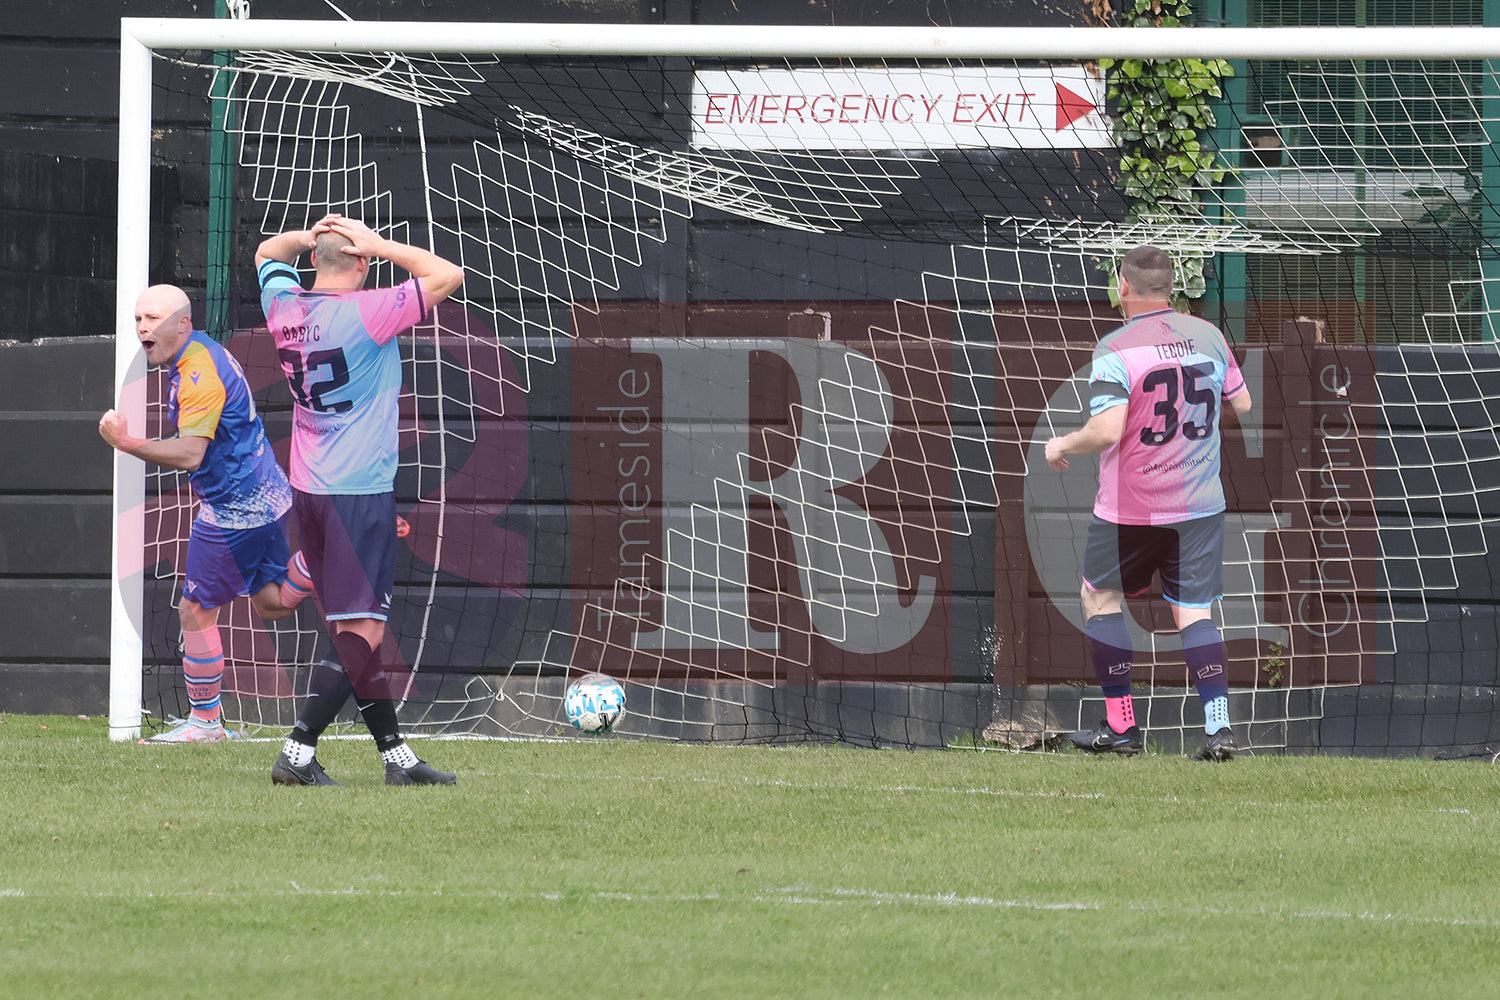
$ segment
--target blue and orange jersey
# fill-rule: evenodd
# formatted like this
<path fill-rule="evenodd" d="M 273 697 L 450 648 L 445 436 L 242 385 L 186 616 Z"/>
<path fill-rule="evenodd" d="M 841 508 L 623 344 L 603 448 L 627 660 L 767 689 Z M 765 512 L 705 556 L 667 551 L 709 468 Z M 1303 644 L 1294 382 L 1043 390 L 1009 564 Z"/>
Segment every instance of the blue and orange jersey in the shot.
<path fill-rule="evenodd" d="M 389 288 L 333 293 L 304 291 L 295 268 L 275 260 L 263 262 L 258 272 L 263 310 L 295 402 L 290 468 L 291 485 L 304 492 L 322 495 L 368 495 L 392 491 L 399 457 L 398 422 L 402 373 L 397 335 L 418 323 L 426 313 L 419 283 L 414 279 Z"/>
<path fill-rule="evenodd" d="M 1123 437 L 1100 455 L 1100 486 L 1093 513 L 1100 519 L 1118 524 L 1170 524 L 1218 513 L 1227 509 L 1220 474 L 1221 457 L 1220 416 L 1223 403 L 1246 391 L 1244 378 L 1220 330 L 1207 321 L 1167 309 L 1139 315 L 1103 338 L 1094 351 L 1089 383 L 1091 415 L 1122 404 L 1128 406 Z"/>
<path fill-rule="evenodd" d="M 190 484 L 200 503 L 199 520 L 228 529 L 257 527 L 274 522 L 291 508 L 291 493 L 287 478 L 274 457 L 241 366 L 222 345 L 195 329 L 174 358 L 168 387 L 167 415 L 181 437 L 203 437 L 210 441 L 198 469 L 190 476 Z"/>

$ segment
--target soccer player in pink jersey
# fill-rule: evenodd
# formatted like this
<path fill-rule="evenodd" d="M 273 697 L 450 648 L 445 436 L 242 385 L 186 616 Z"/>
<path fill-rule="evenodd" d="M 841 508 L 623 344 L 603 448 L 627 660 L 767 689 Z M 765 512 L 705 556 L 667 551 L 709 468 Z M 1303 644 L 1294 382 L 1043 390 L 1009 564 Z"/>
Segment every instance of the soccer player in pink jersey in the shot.
<path fill-rule="evenodd" d="M 163 467 L 187 471 L 198 508 L 187 543 L 179 614 L 183 637 L 183 673 L 190 706 L 189 718 L 140 742 L 156 744 L 214 743 L 230 737 L 222 722 L 223 645 L 218 626 L 219 607 L 248 594 L 258 615 L 271 622 L 288 616 L 312 588 L 300 555 L 289 552 L 285 521 L 293 499 L 287 478 L 275 460 L 241 366 L 217 341 L 193 329 L 188 295 L 174 285 L 154 285 L 138 296 L 135 313 L 136 333 L 151 366 L 171 366 L 166 405 L 168 422 L 177 428 L 174 436 L 146 440 L 132 436 L 125 418 L 112 408 L 99 421 L 99 434 L 112 447 Z"/>
<path fill-rule="evenodd" d="M 1048 440 L 1044 456 L 1053 470 L 1067 469 L 1069 455 L 1100 454 L 1099 486 L 1086 549 L 1081 596 L 1093 667 L 1105 697 L 1106 717 L 1095 730 L 1073 734 L 1072 743 L 1086 751 L 1134 754 L 1144 747 L 1130 692 L 1134 647 L 1123 615 L 1124 597 L 1145 593 L 1155 572 L 1161 574 L 1163 595 L 1171 607 L 1190 673 L 1205 709 L 1205 740 L 1196 760 L 1231 760 L 1236 750 L 1229 715 L 1224 642 L 1212 616 L 1213 603 L 1222 597 L 1225 498 L 1220 477 L 1220 415 L 1226 402 L 1241 418 L 1252 409 L 1251 395 L 1223 335 L 1212 323 L 1172 310 L 1172 263 L 1164 251 L 1145 245 L 1127 252 L 1119 268 L 1118 293 L 1126 323 L 1103 338 L 1094 351 L 1089 381 L 1090 418 L 1081 429 Z"/>
<path fill-rule="evenodd" d="M 456 778 L 421 761 L 401 736 L 395 706 L 407 680 L 383 669 L 379 659 L 393 595 L 398 523 L 394 492 L 398 453 L 398 403 L 402 380 L 398 334 L 413 327 L 463 283 L 463 269 L 426 250 L 381 237 L 362 222 L 330 213 L 308 230 L 289 231 L 263 240 L 255 254 L 262 304 L 294 401 L 290 478 L 301 546 L 341 665 L 326 661 L 315 667 L 308 695 L 272 769 L 273 783 L 289 785 L 335 784 L 315 758 L 316 741 L 337 714 L 351 690 L 384 762 L 387 785 L 453 784 Z M 394 287 L 364 289 L 371 257 L 389 260 L 412 276 Z M 309 250 L 316 275 L 311 289 L 304 290 L 294 262 Z"/>

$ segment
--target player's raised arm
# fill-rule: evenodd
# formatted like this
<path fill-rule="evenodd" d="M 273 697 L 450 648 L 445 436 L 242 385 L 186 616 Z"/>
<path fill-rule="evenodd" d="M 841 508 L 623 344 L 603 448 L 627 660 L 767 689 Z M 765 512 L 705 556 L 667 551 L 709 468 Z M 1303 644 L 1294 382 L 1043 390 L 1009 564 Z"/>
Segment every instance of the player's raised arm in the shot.
<path fill-rule="evenodd" d="M 99 422 L 99 434 L 110 446 L 144 460 L 164 467 L 193 472 L 199 468 L 210 442 L 205 438 L 193 436 L 153 439 L 136 438 L 129 434 L 126 418 L 111 408 L 103 414 Z"/>
<path fill-rule="evenodd" d="M 300 255 L 311 250 L 314 245 L 317 226 L 312 229 L 291 230 L 267 238 L 260 243 L 255 254 L 255 262 L 257 269 L 269 259 L 292 265 Z M 318 225 L 324 225 L 330 217 L 325 217 Z"/>

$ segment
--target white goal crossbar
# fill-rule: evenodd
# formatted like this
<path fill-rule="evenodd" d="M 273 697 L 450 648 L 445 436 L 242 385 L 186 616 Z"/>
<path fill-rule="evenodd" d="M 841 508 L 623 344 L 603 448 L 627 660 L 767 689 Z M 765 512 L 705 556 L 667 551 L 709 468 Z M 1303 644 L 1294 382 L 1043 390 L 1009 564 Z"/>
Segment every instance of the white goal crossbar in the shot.
<path fill-rule="evenodd" d="M 956 27 L 592 24 L 473 22 L 348 22 L 342 21 L 121 18 L 122 41 L 150 48 L 295 49 L 314 51 L 421 51 L 492 54 L 744 57 L 762 55 L 795 58 L 826 57 L 1088 59 L 1107 53 L 1117 58 L 1272 58 L 1423 59 L 1500 58 L 1500 27 L 1155 28 L 1143 31 L 1114 28 L 1042 27 Z"/>

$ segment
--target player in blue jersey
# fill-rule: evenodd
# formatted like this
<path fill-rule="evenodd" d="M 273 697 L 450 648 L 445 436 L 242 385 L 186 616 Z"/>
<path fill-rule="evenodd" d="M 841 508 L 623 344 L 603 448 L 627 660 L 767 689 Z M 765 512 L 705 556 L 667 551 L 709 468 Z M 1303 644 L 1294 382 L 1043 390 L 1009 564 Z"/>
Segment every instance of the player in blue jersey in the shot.
<path fill-rule="evenodd" d="M 416 324 L 460 287 L 463 269 L 428 251 L 381 237 L 362 222 L 331 213 L 308 230 L 289 231 L 263 240 L 255 254 L 262 306 L 295 402 L 290 472 L 301 543 L 342 668 L 328 661 L 315 668 L 308 696 L 271 772 L 275 784 L 334 784 L 314 757 L 318 738 L 335 717 L 350 690 L 383 758 L 387 784 L 453 784 L 456 777 L 420 761 L 400 735 L 395 706 L 407 679 L 382 669 L 380 655 L 393 592 L 397 529 L 394 486 L 398 454 L 398 405 L 402 376 L 397 335 Z M 390 261 L 412 276 L 394 287 L 364 289 L 372 257 Z M 316 275 L 311 289 L 304 290 L 294 263 L 309 250 Z"/>
<path fill-rule="evenodd" d="M 189 300 L 175 285 L 151 286 L 138 297 L 135 315 L 136 333 L 151 366 L 170 366 L 166 419 L 176 427 L 176 436 L 153 439 L 133 438 L 124 417 L 112 409 L 101 416 L 98 432 L 113 447 L 160 466 L 191 472 L 189 483 L 199 504 L 187 546 L 179 614 L 182 628 L 184 677 L 191 708 L 189 718 L 142 743 L 220 742 L 230 735 L 222 723 L 223 646 L 217 624 L 218 609 L 238 596 L 249 595 L 257 612 L 268 621 L 284 618 L 310 593 L 311 583 L 299 556 L 289 552 L 285 521 L 292 502 L 291 490 L 269 444 L 242 369 L 222 345 L 192 328 Z"/>
<path fill-rule="evenodd" d="M 1172 310 L 1173 265 L 1164 251 L 1150 246 L 1132 249 L 1121 261 L 1117 291 L 1127 323 L 1102 339 L 1094 353 L 1090 376 L 1090 418 L 1080 430 L 1048 440 L 1044 457 L 1055 470 L 1067 469 L 1069 454 L 1100 454 L 1099 487 L 1086 550 L 1081 596 L 1095 674 L 1105 694 L 1106 716 L 1097 729 L 1072 735 L 1074 744 L 1090 752 L 1136 753 L 1144 746 L 1129 693 L 1134 647 L 1123 615 L 1123 598 L 1146 592 L 1158 571 L 1184 647 L 1185 659 L 1205 710 L 1205 741 L 1197 759 L 1226 761 L 1234 756 L 1223 639 L 1212 618 L 1212 606 L 1222 595 L 1225 498 L 1220 478 L 1220 415 L 1226 405 L 1242 417 L 1251 409 L 1251 395 L 1221 332 L 1212 323 Z"/>

